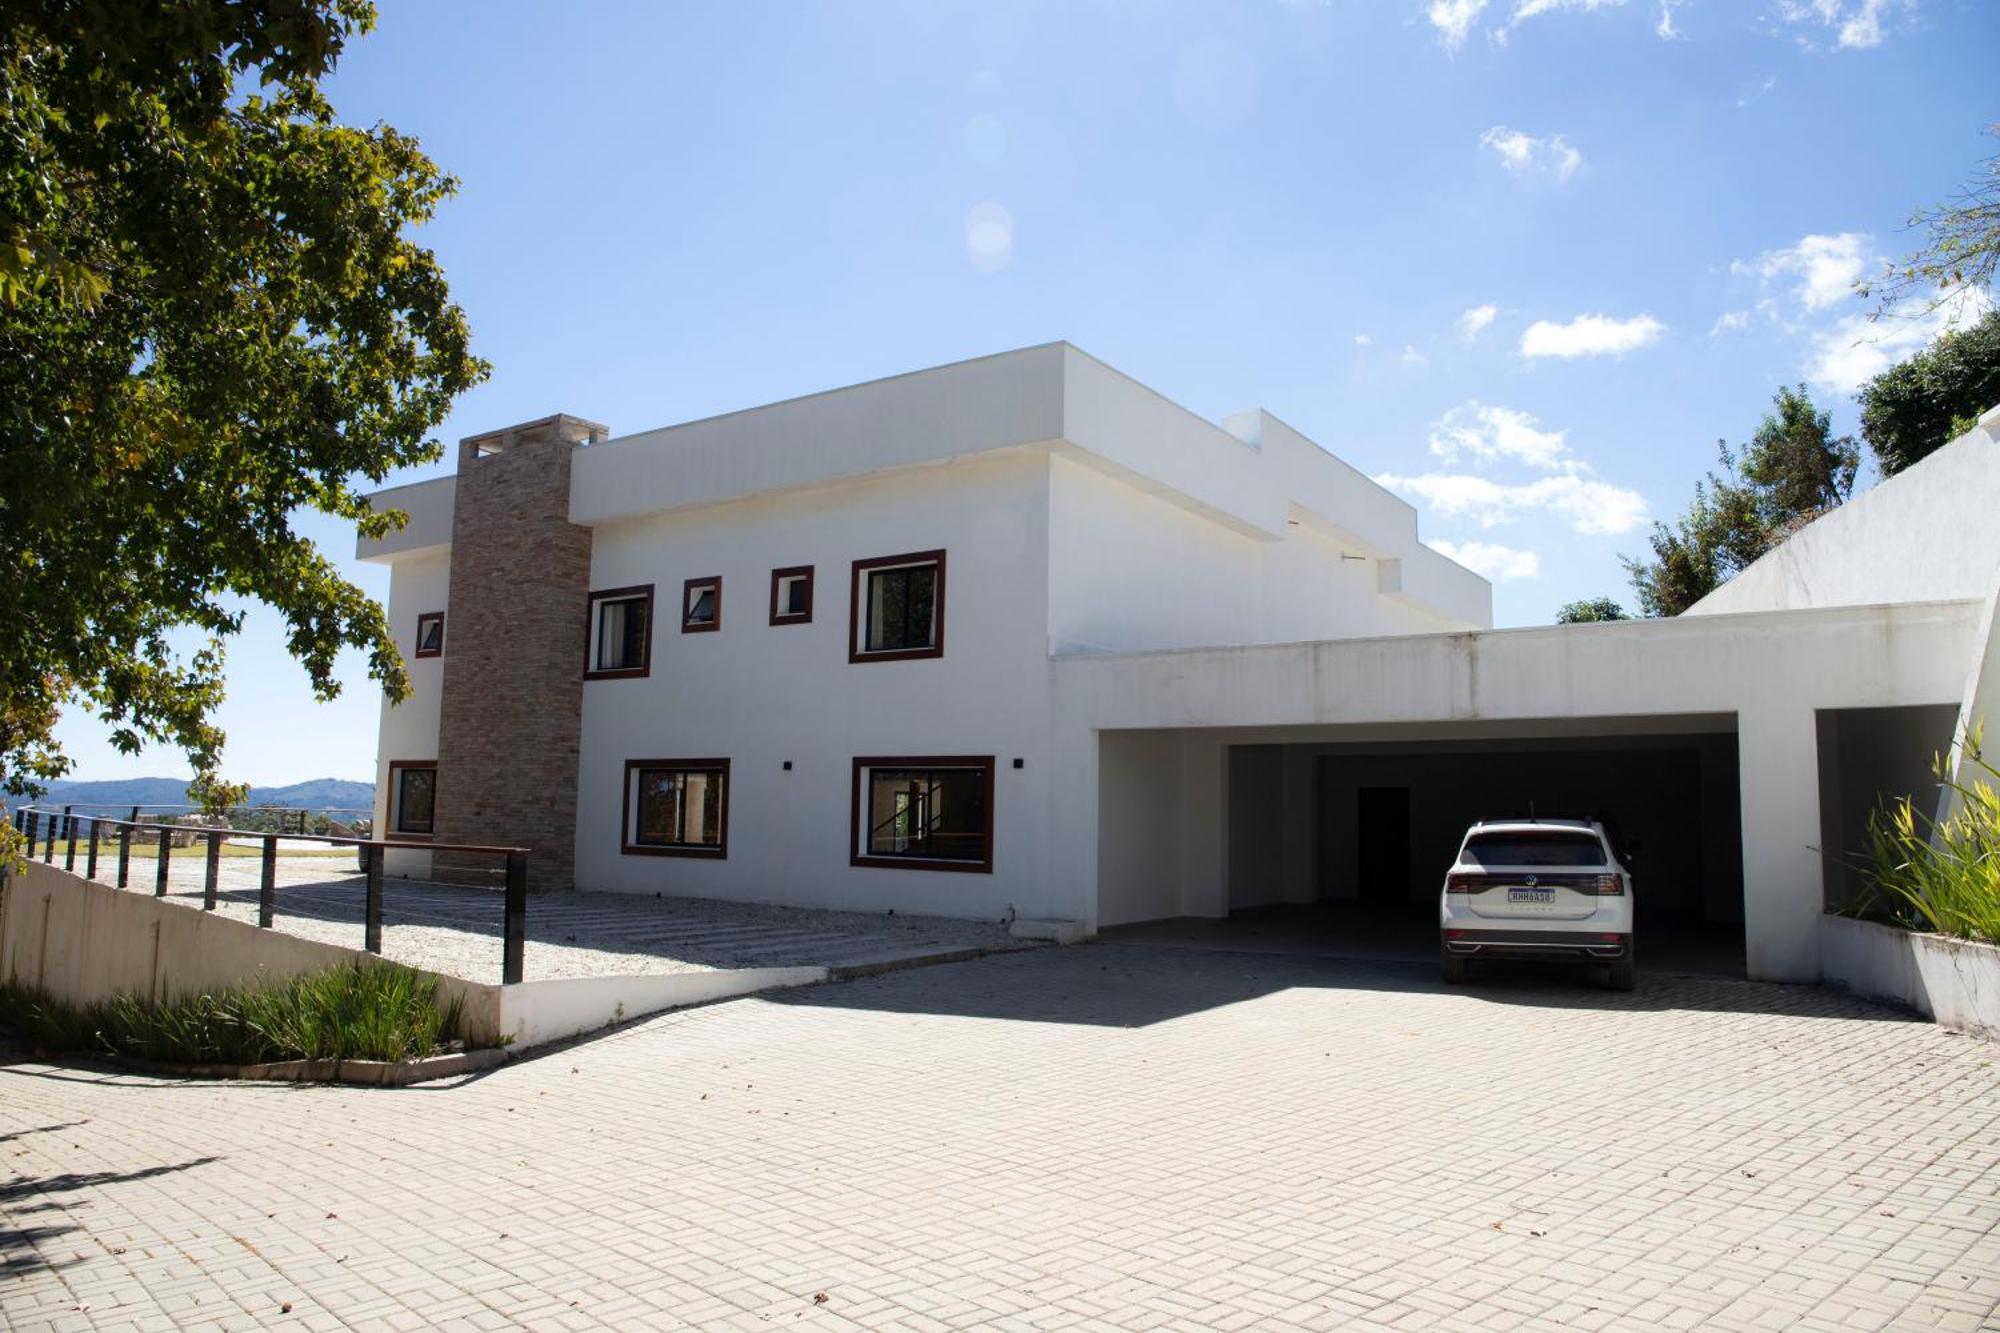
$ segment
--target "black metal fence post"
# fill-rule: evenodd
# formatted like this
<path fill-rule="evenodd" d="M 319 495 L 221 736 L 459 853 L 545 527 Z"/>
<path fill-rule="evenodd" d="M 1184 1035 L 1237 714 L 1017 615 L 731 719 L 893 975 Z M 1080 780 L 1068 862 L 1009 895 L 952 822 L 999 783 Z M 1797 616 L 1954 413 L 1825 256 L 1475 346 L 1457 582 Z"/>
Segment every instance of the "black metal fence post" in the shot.
<path fill-rule="evenodd" d="M 167 825 L 159 825 L 159 842 L 156 868 L 155 897 L 167 896 L 169 879 L 171 843 L 171 834 Z"/>
<path fill-rule="evenodd" d="M 54 849 L 59 829 L 60 815 L 50 814 L 47 820 L 46 835 L 43 859 L 45 863 L 53 863 Z"/>
<path fill-rule="evenodd" d="M 524 969 L 527 899 L 526 854 L 520 851 L 509 851 L 506 856 L 503 938 L 503 984 L 518 984 L 524 980 Z"/>
<path fill-rule="evenodd" d="M 64 818 L 66 829 L 66 837 L 64 871 L 73 873 L 75 868 L 78 838 L 75 817 L 68 812 L 67 806 Z"/>
<path fill-rule="evenodd" d="M 90 822 L 90 827 L 87 844 L 85 877 L 92 880 L 96 878 L 99 855 L 101 830 L 99 820 L 93 816 Z"/>
<path fill-rule="evenodd" d="M 219 864 L 223 835 L 219 830 L 208 833 L 203 906 L 204 911 L 214 911 L 217 905 Z"/>
<path fill-rule="evenodd" d="M 22 831 L 26 841 L 27 855 L 31 860 L 39 832 L 40 815 L 38 811 L 24 808 L 20 813 Z"/>
<path fill-rule="evenodd" d="M 370 844 L 367 849 L 365 919 L 365 934 L 364 947 L 367 952 L 380 955 L 382 947 L 383 849 L 378 845 Z"/>
<path fill-rule="evenodd" d="M 119 830 L 119 842 L 116 886 L 122 889 L 127 888 L 129 883 L 130 851 L 133 829 L 131 823 L 123 823 Z"/>
<path fill-rule="evenodd" d="M 258 921 L 259 927 L 268 928 L 273 924 L 275 906 L 277 838 L 267 834 L 263 840 L 259 897 Z"/>

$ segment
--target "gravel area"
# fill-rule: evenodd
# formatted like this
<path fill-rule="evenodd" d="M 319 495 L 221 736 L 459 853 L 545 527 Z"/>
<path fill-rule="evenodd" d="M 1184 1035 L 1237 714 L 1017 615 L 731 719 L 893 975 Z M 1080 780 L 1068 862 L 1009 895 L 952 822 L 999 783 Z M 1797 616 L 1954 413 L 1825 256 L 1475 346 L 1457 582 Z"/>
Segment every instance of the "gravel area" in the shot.
<path fill-rule="evenodd" d="M 530 895 L 525 980 L 808 965 L 853 966 L 923 958 L 972 950 L 989 951 L 1033 947 L 1011 938 L 1003 924 L 943 918 L 855 913 L 731 903 L 711 900 L 572 891 Z M 501 980 L 502 894 L 495 888 L 449 886 L 389 877 L 384 884 L 383 956 L 395 961 L 483 983 Z M 274 928 L 305 938 L 358 949 L 363 946 L 364 877 L 345 860 L 279 856 Z M 260 861 L 250 858 L 225 858 L 219 862 L 217 911 L 240 920 L 256 921 Z M 200 848 L 175 853 L 169 860 L 168 898 L 192 907 L 201 905 L 206 869 Z M 155 883 L 155 861 L 133 858 L 127 888 L 148 893 Z M 98 880 L 110 883 L 116 871 L 115 856 L 100 859 Z"/>

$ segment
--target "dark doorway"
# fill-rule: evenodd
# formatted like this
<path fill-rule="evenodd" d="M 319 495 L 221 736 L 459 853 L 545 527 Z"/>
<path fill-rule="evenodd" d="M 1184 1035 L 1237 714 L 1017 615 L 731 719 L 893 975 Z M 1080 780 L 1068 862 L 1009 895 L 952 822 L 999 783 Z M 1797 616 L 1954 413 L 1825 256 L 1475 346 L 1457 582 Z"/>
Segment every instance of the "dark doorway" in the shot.
<path fill-rule="evenodd" d="M 1406 908 L 1410 900 L 1411 836 L 1411 795 L 1409 787 L 1359 787 L 1357 794 L 1357 895 L 1364 904 L 1394 911 Z"/>

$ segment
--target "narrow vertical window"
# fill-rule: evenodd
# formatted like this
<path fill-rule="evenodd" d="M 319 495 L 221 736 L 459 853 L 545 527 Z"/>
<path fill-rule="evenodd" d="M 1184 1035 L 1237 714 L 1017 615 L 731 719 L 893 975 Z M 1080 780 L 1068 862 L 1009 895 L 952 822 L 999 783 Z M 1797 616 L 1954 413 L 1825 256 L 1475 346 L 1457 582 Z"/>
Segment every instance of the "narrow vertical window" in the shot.
<path fill-rule="evenodd" d="M 777 625 L 809 623 L 812 619 L 813 605 L 814 571 L 812 565 L 773 569 L 771 577 L 770 625 Z"/>
<path fill-rule="evenodd" d="M 719 630 L 721 617 L 722 580 L 720 576 L 686 580 L 684 587 L 682 622 L 683 633 Z"/>
<path fill-rule="evenodd" d="M 585 679 L 643 676 L 649 673 L 653 590 L 650 585 L 593 592 L 590 598 L 589 633 Z"/>
<path fill-rule="evenodd" d="M 408 836 L 429 836 L 435 831 L 436 761 L 391 761 L 389 768 L 389 800 L 388 821 L 390 834 Z"/>
<path fill-rule="evenodd" d="M 442 656 L 444 637 L 444 612 L 434 612 L 418 615 L 417 632 L 413 656 L 419 658 Z"/>

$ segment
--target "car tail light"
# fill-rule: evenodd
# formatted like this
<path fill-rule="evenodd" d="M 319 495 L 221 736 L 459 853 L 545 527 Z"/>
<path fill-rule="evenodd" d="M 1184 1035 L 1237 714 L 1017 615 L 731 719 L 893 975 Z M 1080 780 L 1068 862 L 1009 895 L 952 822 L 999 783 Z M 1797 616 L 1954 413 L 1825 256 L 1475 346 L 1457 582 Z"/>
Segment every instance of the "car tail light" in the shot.
<path fill-rule="evenodd" d="M 1446 894 L 1467 894 L 1481 891 L 1480 877 L 1466 874 L 1449 874 L 1445 888 Z"/>
<path fill-rule="evenodd" d="M 1624 896 L 1624 878 L 1616 874 L 1597 875 L 1594 882 L 1594 893 L 1599 896 Z"/>

